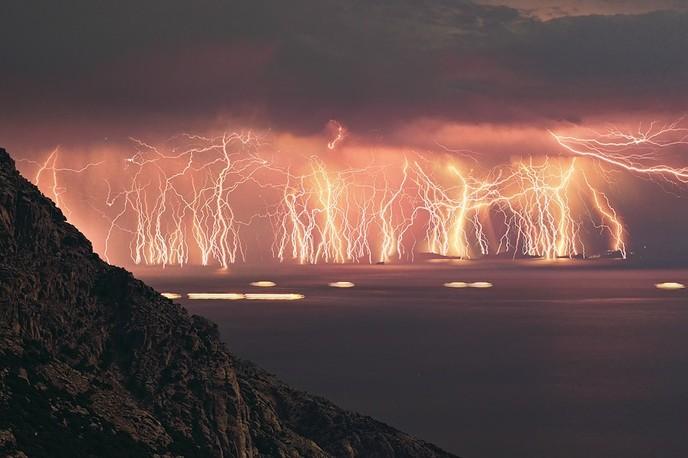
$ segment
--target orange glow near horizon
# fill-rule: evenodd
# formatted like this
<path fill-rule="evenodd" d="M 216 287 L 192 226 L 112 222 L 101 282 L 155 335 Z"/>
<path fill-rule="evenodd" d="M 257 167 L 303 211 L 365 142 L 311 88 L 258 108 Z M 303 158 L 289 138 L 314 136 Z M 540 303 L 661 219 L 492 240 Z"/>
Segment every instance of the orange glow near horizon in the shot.
<path fill-rule="evenodd" d="M 255 260 L 302 263 L 384 263 L 413 261 L 418 253 L 427 252 L 458 260 L 488 256 L 560 258 L 583 257 L 608 250 L 623 258 L 627 254 L 628 232 L 605 187 L 608 179 L 600 164 L 636 173 L 661 176 L 681 183 L 684 169 L 667 166 L 660 169 L 639 165 L 652 159 L 649 153 L 624 155 L 625 149 L 650 145 L 659 149 L 687 143 L 678 123 L 625 136 L 618 130 L 597 139 L 550 134 L 566 156 L 515 156 L 494 165 L 479 159 L 481 153 L 474 151 L 476 139 L 467 139 L 471 149 L 452 148 L 447 141 L 451 128 L 435 128 L 438 138 L 432 151 L 369 145 L 349 133 L 335 120 L 321 136 L 303 138 L 282 134 L 270 135 L 248 130 L 209 136 L 182 134 L 158 145 L 132 138 L 127 154 L 114 148 L 102 159 L 92 152 L 88 163 L 77 163 L 56 149 L 45 160 L 21 162 L 40 187 L 93 240 L 98 252 L 109 261 L 139 265 L 217 265 L 225 269 L 234 263 Z M 508 131 L 508 139 L 521 138 Z"/>

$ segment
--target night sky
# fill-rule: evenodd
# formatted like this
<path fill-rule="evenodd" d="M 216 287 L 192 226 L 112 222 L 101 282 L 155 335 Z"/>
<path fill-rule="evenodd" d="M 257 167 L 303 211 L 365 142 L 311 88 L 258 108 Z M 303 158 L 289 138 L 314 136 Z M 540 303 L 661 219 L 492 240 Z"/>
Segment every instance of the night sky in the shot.
<path fill-rule="evenodd" d="M 223 128 L 228 125 L 256 126 L 281 135 L 306 137 L 321 134 L 329 119 L 339 120 L 361 145 L 425 149 L 438 142 L 476 151 L 493 160 L 507 159 L 515 154 L 562 154 L 546 130 L 563 130 L 681 118 L 688 105 L 688 5 L 682 0 L 527 0 L 343 1 L 321 0 L 275 1 L 77 1 L 10 1 L 0 6 L 0 143 L 18 156 L 37 157 L 59 144 L 66 151 L 80 151 L 131 136 L 143 138 Z M 624 199 L 618 202 L 639 247 L 657 242 L 657 249 L 676 253 L 688 249 L 680 236 L 686 206 L 676 189 L 666 190 L 637 177 L 622 177 Z"/>
<path fill-rule="evenodd" d="M 12 133 L 13 124 L 91 122 L 133 124 L 142 119 L 152 122 L 205 122 L 222 118 L 237 118 L 295 132 L 318 132 L 326 119 L 337 118 L 360 133 L 429 118 L 461 123 L 535 124 L 541 128 L 564 122 L 578 123 L 595 118 L 683 114 L 688 96 L 684 83 L 688 74 L 688 9 L 682 1 L 577 1 L 533 0 L 472 2 L 468 1 L 250 1 L 136 1 L 108 2 L 91 0 L 67 2 L 5 2 L 2 8 L 0 57 L 3 83 L 0 88 L 3 134 Z"/>

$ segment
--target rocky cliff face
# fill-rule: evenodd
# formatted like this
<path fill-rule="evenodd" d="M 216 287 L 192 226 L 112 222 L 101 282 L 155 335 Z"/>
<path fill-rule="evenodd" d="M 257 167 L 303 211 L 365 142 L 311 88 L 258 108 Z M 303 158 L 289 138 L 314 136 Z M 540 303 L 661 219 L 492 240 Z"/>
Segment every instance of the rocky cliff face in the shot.
<path fill-rule="evenodd" d="M 0 456 L 95 456 L 312 457 L 449 457 L 448 453 L 369 418 L 342 410 L 323 399 L 290 389 L 257 367 L 231 356 L 219 340 L 216 326 L 203 318 L 189 315 L 183 307 L 164 298 L 123 269 L 110 266 L 93 253 L 91 243 L 65 219 L 60 210 L 17 172 L 13 160 L 0 148 Z"/>

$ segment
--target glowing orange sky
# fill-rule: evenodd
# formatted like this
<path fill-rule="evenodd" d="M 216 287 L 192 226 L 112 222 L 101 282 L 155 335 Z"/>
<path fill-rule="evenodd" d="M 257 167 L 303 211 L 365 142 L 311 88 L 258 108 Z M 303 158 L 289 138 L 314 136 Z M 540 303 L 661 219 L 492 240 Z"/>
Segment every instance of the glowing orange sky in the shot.
<path fill-rule="evenodd" d="M 521 157 L 569 154 L 548 135 L 548 130 L 576 133 L 590 129 L 603 130 L 611 123 L 632 128 L 645 121 L 677 119 L 688 105 L 685 82 L 688 75 L 688 13 L 683 2 L 620 0 L 601 2 L 582 0 L 385 1 L 370 3 L 305 0 L 287 3 L 274 0 L 259 0 L 236 5 L 222 2 L 198 4 L 181 0 L 101 4 L 80 0 L 66 4 L 17 2 L 5 6 L 0 31 L 0 59 L 2 66 L 0 93 L 0 143 L 18 158 L 43 159 L 58 145 L 62 161 L 76 165 L 107 157 L 120 158 L 130 152 L 129 136 L 155 144 L 181 132 L 204 134 L 248 128 L 267 133 L 276 156 L 291 159 L 324 153 L 329 164 L 357 164 L 372 157 L 394 159 L 411 150 L 434 158 L 473 156 L 483 169 Z M 637 177 L 613 173 L 615 199 L 641 245 L 671 251 L 663 239 L 684 243 L 679 228 L 687 223 L 673 194 Z M 335 152 L 322 151 L 332 132 L 326 127 L 333 118 L 345 126 L 349 136 Z M 660 230 L 653 221 L 668 222 Z"/>
<path fill-rule="evenodd" d="M 673 0 L 655 0 L 651 1 L 641 0 L 608 0 L 604 1 L 596 0 L 481 0 L 477 2 L 485 5 L 504 6 L 521 9 L 525 12 L 544 19 L 571 16 L 629 14 L 639 14 L 665 10 L 685 11 L 688 7 L 684 2 Z"/>

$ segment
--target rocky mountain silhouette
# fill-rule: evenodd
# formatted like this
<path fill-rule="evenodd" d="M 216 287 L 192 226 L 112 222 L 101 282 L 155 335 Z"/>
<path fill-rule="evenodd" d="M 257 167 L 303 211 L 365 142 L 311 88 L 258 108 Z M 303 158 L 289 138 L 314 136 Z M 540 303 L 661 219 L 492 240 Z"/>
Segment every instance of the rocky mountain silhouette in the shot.
<path fill-rule="evenodd" d="M 202 317 L 192 316 L 180 305 L 168 300 L 123 269 L 109 265 L 93 252 L 91 243 L 67 221 L 59 209 L 16 170 L 15 164 L 6 151 L 0 148 L 0 455 L 19 457 L 121 457 L 125 456 L 246 457 L 451 457 L 446 452 L 370 418 L 338 408 L 327 400 L 294 390 L 257 367 L 230 354 L 219 339 L 217 326 Z"/>

